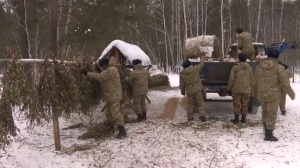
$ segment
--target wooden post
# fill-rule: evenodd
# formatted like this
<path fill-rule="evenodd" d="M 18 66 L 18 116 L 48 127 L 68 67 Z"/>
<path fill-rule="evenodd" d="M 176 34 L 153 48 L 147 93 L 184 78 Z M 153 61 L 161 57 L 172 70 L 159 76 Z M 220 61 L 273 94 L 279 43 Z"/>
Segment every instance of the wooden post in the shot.
<path fill-rule="evenodd" d="M 60 151 L 61 149 L 60 133 L 59 126 L 59 122 L 58 118 L 57 109 L 55 107 L 55 103 L 54 105 L 52 101 L 52 119 L 53 125 L 54 137 L 55 149 L 56 151 Z M 52 64 L 52 71 L 53 83 L 55 86 L 55 66 L 56 65 Z"/>

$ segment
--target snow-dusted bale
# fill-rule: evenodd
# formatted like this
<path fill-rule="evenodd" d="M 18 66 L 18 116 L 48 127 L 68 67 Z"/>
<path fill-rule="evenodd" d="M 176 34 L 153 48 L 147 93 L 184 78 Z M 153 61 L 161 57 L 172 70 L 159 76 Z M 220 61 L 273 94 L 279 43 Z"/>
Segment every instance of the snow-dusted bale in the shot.
<path fill-rule="evenodd" d="M 151 76 L 150 81 L 149 88 L 159 87 L 161 86 L 165 86 L 169 87 L 170 86 L 169 77 L 167 75 L 163 74 L 157 74 L 159 75 L 155 75 Z"/>
<path fill-rule="evenodd" d="M 189 38 L 185 39 L 184 44 L 184 55 L 185 59 L 192 58 L 196 58 L 200 56 L 202 54 L 200 53 L 205 53 L 206 57 L 218 58 L 222 57 L 221 56 L 220 44 L 218 39 L 216 36 L 212 36 L 205 35 L 196 37 L 192 38 Z"/>
<path fill-rule="evenodd" d="M 120 60 L 125 63 L 131 64 L 134 59 L 138 59 L 142 60 L 142 64 L 143 66 L 147 66 L 151 65 L 151 63 L 150 58 L 146 55 L 144 51 L 141 50 L 138 46 L 131 44 L 125 42 L 120 40 L 114 40 L 105 48 L 99 59 L 101 59 L 104 57 L 114 55 L 115 57 L 116 48 L 117 50 L 117 51 L 120 55 L 120 58 L 117 60 Z M 121 58 L 123 55 L 126 59 L 125 61 L 124 58 Z"/>

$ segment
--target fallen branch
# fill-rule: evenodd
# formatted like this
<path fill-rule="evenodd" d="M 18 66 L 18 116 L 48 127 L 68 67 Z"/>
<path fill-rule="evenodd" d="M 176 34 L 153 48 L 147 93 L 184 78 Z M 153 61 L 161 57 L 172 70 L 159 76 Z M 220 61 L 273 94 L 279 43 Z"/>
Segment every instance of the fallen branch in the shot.
<path fill-rule="evenodd" d="M 258 154 L 264 154 L 271 155 L 277 157 L 286 157 L 284 156 L 277 156 L 273 154 L 270 152 L 267 153 L 265 152 L 261 153 Z"/>
<path fill-rule="evenodd" d="M 211 164 L 212 162 L 215 158 L 217 154 L 217 152 L 211 160 L 209 166 L 209 168 L 211 168 Z"/>
<path fill-rule="evenodd" d="M 84 125 L 81 123 L 78 124 L 72 125 L 68 127 L 62 129 L 62 130 L 66 130 L 78 128 Z"/>

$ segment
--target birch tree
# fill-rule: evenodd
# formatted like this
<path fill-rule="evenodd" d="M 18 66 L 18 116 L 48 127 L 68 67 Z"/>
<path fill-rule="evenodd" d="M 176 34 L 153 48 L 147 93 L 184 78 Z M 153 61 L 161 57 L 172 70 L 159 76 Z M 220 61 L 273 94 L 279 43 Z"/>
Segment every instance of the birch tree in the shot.
<path fill-rule="evenodd" d="M 221 0 L 221 6 L 220 10 L 221 20 L 220 19 L 221 23 L 221 28 L 222 42 L 222 53 L 224 56 L 224 39 L 225 41 L 224 34 L 224 18 L 223 14 L 224 4 L 224 0 Z"/>
<path fill-rule="evenodd" d="M 258 38 L 260 26 L 261 13 L 262 1 L 264 0 L 259 0 L 259 5 L 258 9 L 257 22 L 256 32 L 255 41 L 258 42 Z"/>

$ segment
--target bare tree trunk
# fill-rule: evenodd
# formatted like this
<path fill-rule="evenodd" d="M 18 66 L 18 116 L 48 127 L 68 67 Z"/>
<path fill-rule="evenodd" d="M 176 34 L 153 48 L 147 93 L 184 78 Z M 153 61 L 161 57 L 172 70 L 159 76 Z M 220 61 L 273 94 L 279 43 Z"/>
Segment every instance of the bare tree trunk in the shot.
<path fill-rule="evenodd" d="M 185 38 L 187 38 L 187 23 L 186 10 L 186 0 L 183 0 L 182 4 L 183 2 L 183 13 L 184 17 L 185 31 Z"/>
<path fill-rule="evenodd" d="M 281 0 L 282 5 L 280 18 L 279 27 L 280 25 L 279 34 L 279 40 L 282 41 L 283 40 L 282 35 L 282 29 L 283 27 L 282 22 L 283 18 L 284 6 L 284 0 Z"/>
<path fill-rule="evenodd" d="M 25 5 L 24 7 L 25 0 L 18 0 L 17 11 L 16 9 L 17 16 L 16 14 L 19 26 L 20 42 L 20 47 L 22 58 L 29 58 L 28 48 L 28 44 L 25 22 Z"/>
<path fill-rule="evenodd" d="M 66 37 L 68 34 L 68 30 L 70 19 L 71 14 L 72 10 L 73 0 L 70 0 L 69 3 L 70 6 L 69 6 L 67 19 L 66 22 L 64 29 L 64 38 L 62 52 L 63 55 L 66 51 L 66 45 L 67 47 L 66 41 Z"/>
<path fill-rule="evenodd" d="M 168 44 L 167 40 L 168 42 L 167 37 L 167 29 L 166 25 L 165 12 L 165 4 L 164 0 L 161 0 L 161 6 L 163 19 L 164 35 L 165 48 L 166 56 L 165 55 L 166 61 L 166 72 L 169 72 L 169 66 L 168 51 L 168 45 L 166 44 Z"/>
<path fill-rule="evenodd" d="M 196 9 L 197 15 L 196 20 L 197 18 L 196 23 L 196 36 L 199 36 L 199 0 L 195 0 L 197 1 L 196 5 L 197 5 Z"/>
<path fill-rule="evenodd" d="M 58 0 L 59 2 L 59 14 L 58 18 L 57 31 L 57 41 L 60 41 L 60 25 L 62 13 L 62 8 L 63 10 L 62 6 L 63 0 Z"/>
<path fill-rule="evenodd" d="M 175 35 L 174 34 L 176 25 L 174 25 L 174 11 L 175 13 L 174 8 L 175 8 L 174 1 L 176 0 L 171 0 L 171 35 L 169 39 L 170 52 L 171 56 L 172 66 L 172 70 L 175 66 L 175 61 L 174 57 L 175 57 L 173 48 L 174 44 L 174 39 Z"/>
<path fill-rule="evenodd" d="M 208 14 L 208 5 L 209 1 L 208 3 L 209 0 L 204 0 L 206 1 L 205 8 L 205 25 L 204 34 L 205 36 L 207 32 L 207 28 Z"/>
<path fill-rule="evenodd" d="M 27 13 L 26 0 L 24 0 L 24 4 L 25 14 L 24 13 L 25 17 L 25 21 L 24 19 L 25 26 L 25 30 L 27 38 L 28 48 L 28 54 L 29 58 L 32 58 L 31 53 L 31 46 L 29 32 L 27 24 L 27 19 L 28 21 L 27 17 Z"/>
<path fill-rule="evenodd" d="M 40 24 L 39 21 L 40 23 L 39 12 L 40 12 L 38 8 L 38 6 L 36 6 L 37 10 L 36 8 L 37 16 L 37 20 L 38 20 L 36 24 L 36 28 L 35 43 L 35 58 L 38 59 L 39 57 L 38 56 L 38 52 L 39 38 L 39 28 Z"/>
<path fill-rule="evenodd" d="M 51 50 L 56 58 L 57 56 L 57 36 L 58 38 L 57 34 L 58 18 L 58 9 L 57 0 L 50 0 L 52 1 L 51 5 L 52 3 L 51 12 L 51 38 L 52 36 L 51 43 Z"/>
<path fill-rule="evenodd" d="M 221 0 L 221 7 L 220 11 L 221 19 L 221 27 L 222 41 L 222 53 L 224 57 L 224 39 L 225 41 L 224 36 L 224 19 L 223 12 L 224 4 L 224 0 Z"/>
<path fill-rule="evenodd" d="M 228 7 L 229 21 L 229 27 L 228 36 L 229 36 L 228 40 L 228 44 L 231 45 L 232 41 L 232 23 L 231 8 L 231 1 L 228 1 Z"/>
<path fill-rule="evenodd" d="M 262 1 L 264 0 L 260 0 L 259 3 L 258 13 L 257 20 L 257 25 L 256 32 L 255 41 L 258 42 L 258 38 L 260 25 L 261 11 Z"/>
<path fill-rule="evenodd" d="M 271 36 L 272 42 L 274 42 L 274 0 L 272 0 L 272 23 L 271 21 L 272 26 L 271 24 L 272 30 L 271 34 L 272 38 Z"/>
<path fill-rule="evenodd" d="M 159 30 L 155 29 L 156 43 L 157 44 L 158 44 L 159 46 L 160 42 L 158 34 L 158 31 Z M 160 62 L 157 62 L 158 65 L 160 65 L 160 67 L 164 67 L 161 65 L 162 60 L 161 62 L 161 55 L 159 51 L 158 53 L 158 57 Z M 157 27 L 156 18 L 154 19 L 155 27 Z"/>
<path fill-rule="evenodd" d="M 136 33 L 136 36 L 137 40 L 136 38 L 137 42 L 137 45 L 140 46 L 139 42 L 138 33 Z M 134 3 L 133 5 L 134 15 L 136 13 L 136 9 Z M 138 30 L 138 25 L 136 19 L 135 22 L 135 26 Z"/>
<path fill-rule="evenodd" d="M 202 36 L 204 33 L 204 0 L 201 0 L 201 18 L 202 22 L 201 24 L 202 32 Z"/>

